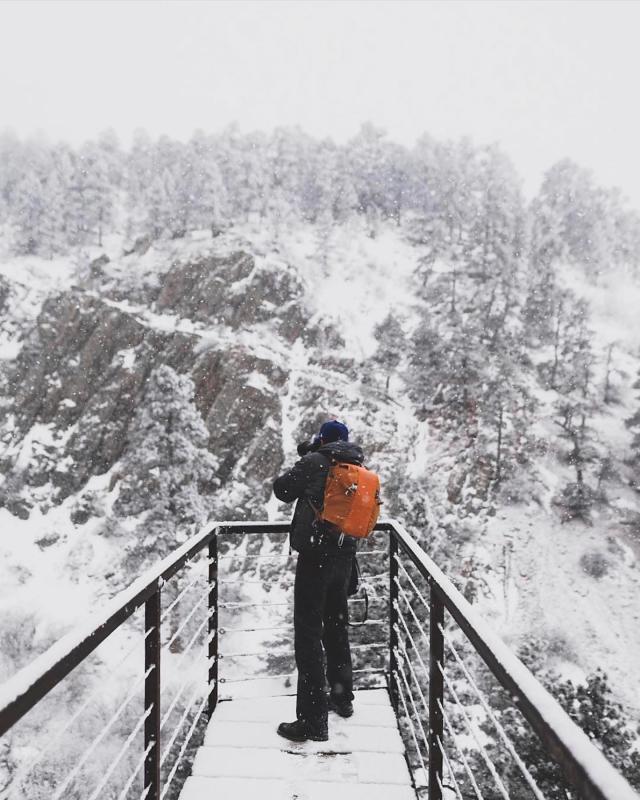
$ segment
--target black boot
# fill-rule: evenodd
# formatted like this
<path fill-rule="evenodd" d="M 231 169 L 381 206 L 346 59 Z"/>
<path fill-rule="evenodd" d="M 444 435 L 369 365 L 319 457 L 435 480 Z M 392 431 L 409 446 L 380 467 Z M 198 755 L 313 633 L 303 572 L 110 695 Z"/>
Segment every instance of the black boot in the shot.
<path fill-rule="evenodd" d="M 343 718 L 347 718 L 353 715 L 354 711 L 352 702 L 348 700 L 338 700 L 329 695 L 328 700 L 328 709 L 336 713 Z"/>
<path fill-rule="evenodd" d="M 283 722 L 278 726 L 277 733 L 281 736 L 292 741 L 301 742 L 309 740 L 314 741 L 328 741 L 328 731 L 326 727 L 322 728 L 314 728 L 308 724 L 305 720 L 296 720 L 295 722 L 287 723 Z"/>

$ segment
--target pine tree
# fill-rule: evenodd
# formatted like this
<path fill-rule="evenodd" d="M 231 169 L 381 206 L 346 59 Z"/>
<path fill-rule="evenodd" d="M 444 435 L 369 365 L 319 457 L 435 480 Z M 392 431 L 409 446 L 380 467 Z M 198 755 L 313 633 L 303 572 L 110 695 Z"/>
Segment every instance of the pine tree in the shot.
<path fill-rule="evenodd" d="M 170 171 L 166 170 L 162 173 L 154 175 L 153 179 L 147 190 L 146 201 L 147 215 L 146 228 L 152 239 L 158 239 L 165 233 L 171 234 L 174 229 L 174 205 L 175 197 L 173 179 Z"/>
<path fill-rule="evenodd" d="M 615 220 L 615 240 L 616 244 L 614 252 L 617 263 L 626 267 L 635 280 L 640 279 L 640 215 L 636 212 L 621 208 Z"/>
<path fill-rule="evenodd" d="M 69 192 L 71 210 L 70 219 L 70 239 L 72 244 L 81 245 L 102 245 L 102 238 L 105 227 L 111 222 L 113 210 L 113 189 L 110 183 L 107 163 L 103 153 L 94 143 L 88 143 L 80 151 L 75 161 Z"/>
<path fill-rule="evenodd" d="M 473 260 L 480 277 L 484 280 L 491 278 L 504 279 L 513 274 L 523 249 L 523 224 L 524 210 L 518 177 L 510 161 L 495 147 L 485 148 L 480 161 L 478 181 L 480 198 L 478 215 L 471 225 L 471 236 L 474 247 Z"/>
<path fill-rule="evenodd" d="M 616 192 L 608 191 L 594 185 L 591 173 L 568 159 L 564 159 L 551 167 L 545 177 L 539 196 L 539 204 L 553 220 L 558 231 L 563 253 L 569 261 L 581 266 L 589 277 L 595 280 L 601 272 L 609 268 L 615 260 L 615 221 L 621 214 L 620 201 Z"/>
<path fill-rule="evenodd" d="M 633 471 L 633 485 L 635 490 L 640 492 L 640 406 L 637 411 L 626 421 L 626 425 L 632 430 L 633 436 L 631 443 L 632 454 L 631 464 Z M 640 390 L 640 372 L 632 388 Z"/>
<path fill-rule="evenodd" d="M 213 146 L 204 135 L 200 134 L 193 137 L 189 145 L 190 157 L 194 165 L 192 209 L 194 227 L 200 229 L 210 229 L 213 236 L 217 236 L 229 221 L 230 213 L 228 192 L 224 182 L 222 173 L 217 161 Z"/>
<path fill-rule="evenodd" d="M 438 182 L 440 187 L 440 202 L 443 216 L 446 221 L 447 234 L 446 239 L 451 255 L 466 263 L 473 244 L 471 236 L 472 224 L 479 214 L 477 185 L 479 172 L 477 162 L 477 154 L 468 139 L 463 139 L 459 142 L 446 144 L 441 150 L 440 175 Z"/>
<path fill-rule="evenodd" d="M 378 346 L 374 358 L 381 368 L 385 377 L 385 389 L 388 393 L 391 376 L 400 363 L 405 345 L 405 336 L 401 325 L 393 314 L 389 314 L 382 322 L 375 327 L 374 334 L 378 342 Z"/>
<path fill-rule="evenodd" d="M 424 408 L 433 402 L 442 403 L 444 399 L 443 390 L 443 384 L 447 367 L 447 360 L 446 349 L 439 331 L 430 318 L 424 317 L 413 333 L 409 343 L 409 368 L 407 378 L 411 397 L 418 406 Z"/>
<path fill-rule="evenodd" d="M 13 206 L 13 220 L 17 229 L 16 241 L 18 252 L 25 254 L 34 254 L 38 253 L 43 242 L 43 227 L 46 211 L 46 194 L 44 186 L 38 177 L 33 171 L 28 171 L 15 188 Z"/>
<path fill-rule="evenodd" d="M 308 183 L 307 174 L 315 160 L 312 156 L 313 149 L 312 140 L 298 128 L 288 128 L 280 127 L 275 129 L 265 147 L 268 186 L 266 192 L 276 194 L 279 199 L 276 206 L 280 219 L 293 219 L 303 217 L 305 188 Z"/>
<path fill-rule="evenodd" d="M 56 177 L 54 183 L 58 184 L 60 195 L 58 202 L 62 218 L 61 239 L 61 252 L 68 250 L 72 242 L 73 227 L 71 198 L 72 194 L 72 184 L 74 169 L 74 155 L 72 149 L 63 143 L 54 146 L 51 153 L 52 171 Z"/>
<path fill-rule="evenodd" d="M 590 420 L 598 405 L 594 384 L 595 357 L 591 346 L 592 334 L 587 327 L 588 309 L 584 301 L 577 301 L 571 311 L 567 325 L 565 345 L 563 351 L 564 361 L 559 383 L 560 398 L 557 404 L 558 423 L 562 431 L 561 436 L 570 442 L 572 448 L 565 455 L 567 463 L 575 468 L 577 479 L 566 486 L 558 503 L 563 507 L 565 520 L 577 517 L 588 523 L 590 509 L 595 499 L 595 493 L 586 480 L 585 471 L 588 464 L 596 459 L 597 454 L 593 441 Z"/>
<path fill-rule="evenodd" d="M 101 159 L 106 168 L 108 182 L 112 190 L 121 188 L 124 180 L 126 163 L 125 156 L 121 148 L 120 142 L 114 130 L 110 128 L 105 130 L 99 134 L 97 142 L 97 147 L 101 155 Z"/>
<path fill-rule="evenodd" d="M 151 186 L 158 176 L 155 168 L 154 145 L 148 134 L 142 130 L 137 130 L 134 134 L 132 146 L 125 161 L 126 177 L 124 182 L 127 194 L 127 203 L 129 214 L 129 228 L 136 236 L 144 225 L 149 214 L 147 206 L 148 194 Z"/>
<path fill-rule="evenodd" d="M 24 159 L 24 145 L 11 131 L 0 131 L 0 195 L 3 200 L 4 213 L 9 215 L 13 207 L 15 190 L 24 176 L 27 165 Z"/>
<path fill-rule="evenodd" d="M 114 511 L 119 517 L 144 515 L 139 526 L 141 541 L 137 551 L 144 553 L 167 551 L 204 521 L 207 512 L 203 492 L 209 491 L 216 483 L 215 474 L 218 462 L 207 449 L 209 433 L 193 402 L 194 384 L 189 377 L 179 375 L 167 365 L 161 365 L 148 378 L 145 395 L 131 429 L 129 447 L 122 463 L 122 480 Z"/>
<path fill-rule="evenodd" d="M 385 187 L 382 166 L 384 159 L 385 141 L 384 143 L 385 132 L 369 123 L 364 123 L 356 137 L 348 143 L 347 149 L 353 185 L 358 199 L 358 208 L 367 220 L 371 235 L 375 236 L 380 218 L 385 207 L 384 197 Z"/>
<path fill-rule="evenodd" d="M 563 312 L 564 303 L 556 278 L 556 272 L 559 262 L 569 257 L 565 231 L 565 222 L 556 209 L 552 175 L 548 172 L 539 195 L 533 201 L 530 208 L 531 236 L 528 261 L 529 271 L 527 296 L 524 307 L 524 318 L 530 336 L 544 341 L 555 337 L 557 347 L 560 318 Z"/>
<path fill-rule="evenodd" d="M 265 216 L 269 190 L 268 162 L 266 158 L 267 140 L 263 134 L 257 133 L 239 139 L 237 151 L 233 152 L 232 167 L 236 181 L 234 194 L 236 205 L 236 217 L 248 221 Z"/>
<path fill-rule="evenodd" d="M 357 211 L 358 205 L 358 198 L 352 181 L 346 168 L 342 163 L 342 159 L 339 159 L 332 189 L 333 197 L 332 209 L 333 213 L 333 219 L 339 224 L 343 224 L 352 218 Z"/>
<path fill-rule="evenodd" d="M 413 209 L 413 215 L 409 222 L 409 234 L 411 241 L 426 251 L 421 258 L 418 273 L 427 278 L 436 259 L 444 255 L 448 240 L 448 227 L 443 205 L 443 194 L 441 161 L 442 147 L 430 137 L 424 135 L 417 143 L 412 154 L 413 169 L 409 180 L 407 192 Z"/>
<path fill-rule="evenodd" d="M 40 236 L 41 234 L 40 252 L 48 258 L 52 258 L 57 254 L 61 254 L 65 252 L 67 246 L 65 224 L 65 207 L 64 203 L 65 189 L 56 170 L 51 170 L 44 189 L 43 197 L 44 209 L 42 217 Z"/>
<path fill-rule="evenodd" d="M 332 143 L 324 144 L 314 153 L 314 160 L 307 172 L 303 193 L 303 214 L 305 218 L 314 223 L 331 224 L 334 218 L 334 204 L 336 200 L 336 184 L 338 169 L 338 150 Z"/>
<path fill-rule="evenodd" d="M 493 462 L 493 480 L 498 483 L 513 473 L 514 464 L 524 457 L 529 419 L 527 410 L 532 402 L 521 383 L 517 378 L 516 366 L 519 362 L 521 343 L 517 337 L 505 337 L 501 345 L 484 366 L 481 390 L 480 413 L 482 442 Z"/>
<path fill-rule="evenodd" d="M 110 163 L 104 150 L 96 146 L 91 146 L 88 155 L 88 183 L 86 191 L 87 200 L 92 212 L 92 218 L 91 222 L 94 233 L 94 243 L 102 247 L 104 231 L 110 226 L 113 219 L 114 209 L 114 196 L 115 184 L 112 179 L 113 172 L 115 165 Z"/>

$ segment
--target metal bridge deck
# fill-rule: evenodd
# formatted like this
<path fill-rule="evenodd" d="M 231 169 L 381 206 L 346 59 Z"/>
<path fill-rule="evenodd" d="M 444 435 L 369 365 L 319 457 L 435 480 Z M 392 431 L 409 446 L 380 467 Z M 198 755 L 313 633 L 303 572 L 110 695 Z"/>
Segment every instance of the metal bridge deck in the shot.
<path fill-rule="evenodd" d="M 295 696 L 253 697 L 220 702 L 207 729 L 203 746 L 197 751 L 191 775 L 185 783 L 179 800 L 210 800 L 214 798 L 277 800 L 414 800 L 416 796 L 404 755 L 405 751 L 386 689 L 356 691 L 353 716 L 347 721 L 332 713 L 329 719 L 329 742 L 290 743 L 276 734 L 277 723 L 295 719 Z"/>

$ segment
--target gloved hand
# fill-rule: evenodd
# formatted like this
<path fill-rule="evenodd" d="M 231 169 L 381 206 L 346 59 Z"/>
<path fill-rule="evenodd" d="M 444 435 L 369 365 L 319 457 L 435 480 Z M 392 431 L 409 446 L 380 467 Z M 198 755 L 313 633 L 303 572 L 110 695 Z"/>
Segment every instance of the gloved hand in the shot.
<path fill-rule="evenodd" d="M 300 442 L 297 446 L 297 451 L 299 456 L 303 457 L 309 453 L 314 452 L 318 450 L 320 446 L 320 440 L 315 437 L 312 441 L 308 441 Z"/>

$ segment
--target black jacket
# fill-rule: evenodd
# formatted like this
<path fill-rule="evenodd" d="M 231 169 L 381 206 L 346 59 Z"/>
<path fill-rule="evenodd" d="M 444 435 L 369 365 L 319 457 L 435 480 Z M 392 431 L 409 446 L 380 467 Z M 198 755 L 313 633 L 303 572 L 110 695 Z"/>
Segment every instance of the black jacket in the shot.
<path fill-rule="evenodd" d="M 311 504 L 318 510 L 322 508 L 327 477 L 332 461 L 343 462 L 362 465 L 365 456 L 359 445 L 349 442 L 339 441 L 321 446 L 317 451 L 308 454 L 295 463 L 293 467 L 275 480 L 273 487 L 275 497 L 284 502 L 297 501 L 291 525 L 290 539 L 292 548 L 300 552 L 315 549 L 338 551 L 338 536 L 325 524 L 317 522 L 315 513 Z M 354 553 L 356 549 L 357 539 L 346 536 L 339 550 L 346 555 Z"/>

